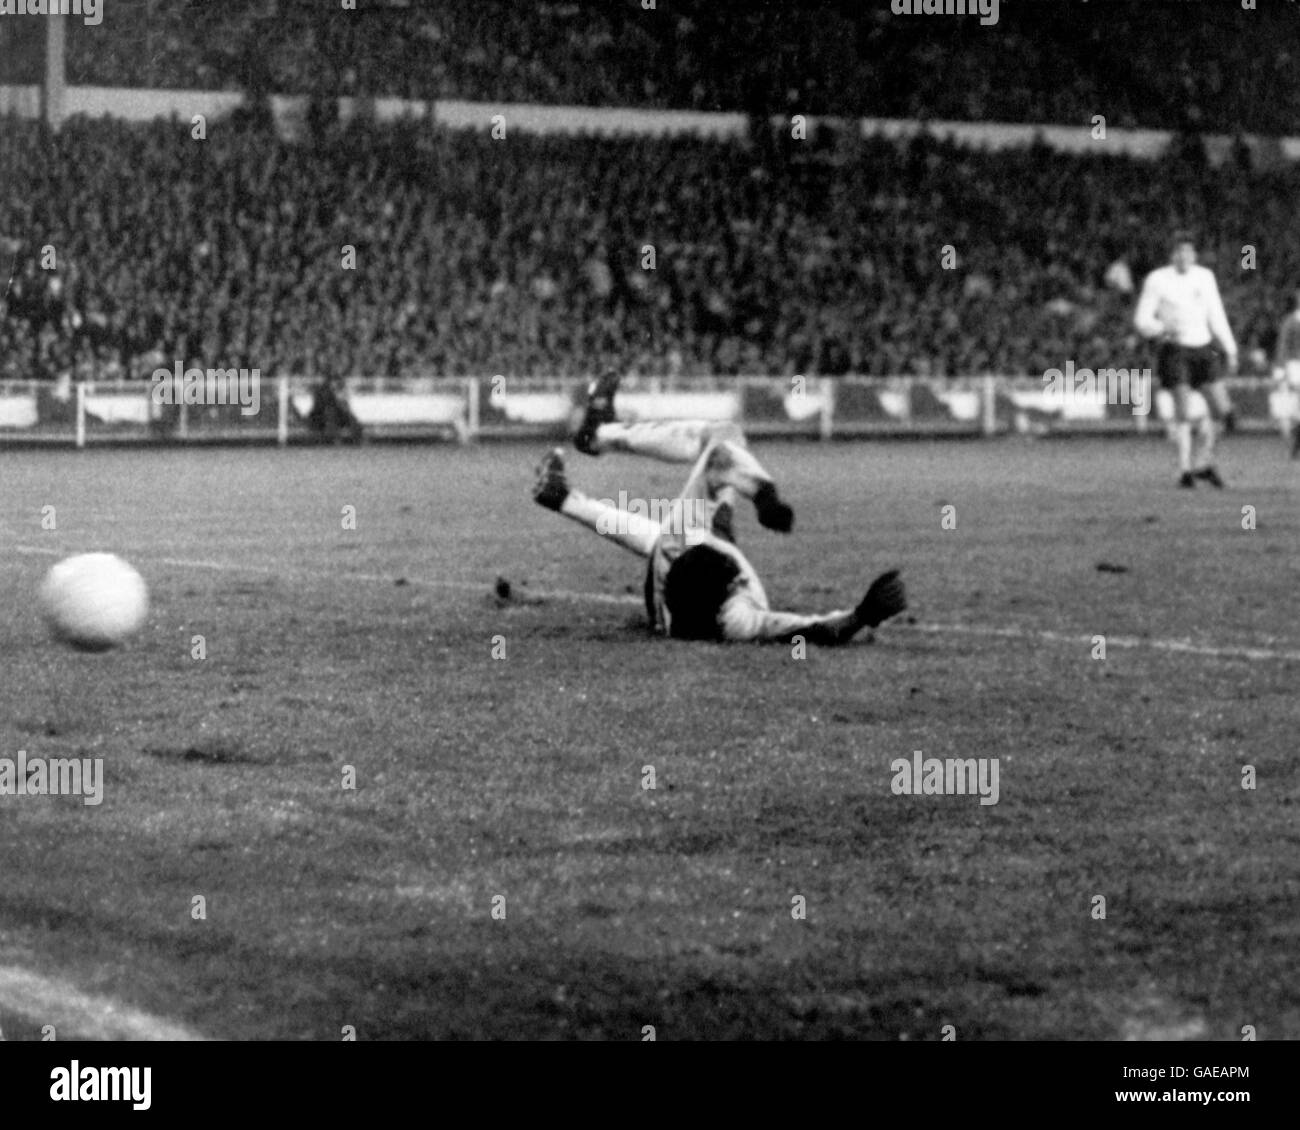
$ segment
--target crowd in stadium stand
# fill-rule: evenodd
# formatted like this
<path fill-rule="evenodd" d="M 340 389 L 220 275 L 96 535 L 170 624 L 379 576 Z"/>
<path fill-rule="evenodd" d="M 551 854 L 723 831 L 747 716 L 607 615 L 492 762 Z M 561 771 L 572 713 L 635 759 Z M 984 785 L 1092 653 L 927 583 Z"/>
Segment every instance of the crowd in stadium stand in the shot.
<path fill-rule="evenodd" d="M 1262 3 L 1253 11 L 1235 3 L 1030 3 L 1002 6 L 997 24 L 982 27 L 977 17 L 895 16 L 885 0 L 756 0 L 738 5 L 707 0 L 664 0 L 648 11 L 639 0 L 359 0 L 355 12 L 318 0 L 250 0 L 236 5 L 202 0 L 111 0 L 100 25 L 69 24 L 68 79 L 83 84 L 365 95 L 884 117 L 1076 123 L 1104 114 L 1111 125 L 1300 135 L 1300 85 L 1292 80 L 1300 55 L 1300 14 L 1293 5 Z M 12 50 L 0 49 L 0 82 L 37 81 L 42 51 L 15 49 L 40 36 L 39 21 L 5 21 Z"/>
<path fill-rule="evenodd" d="M 1206 170 L 1191 156 L 1155 164 L 1121 157 L 1072 157 L 1036 150 L 987 153 L 936 140 L 841 139 L 838 144 L 792 141 L 787 131 L 762 144 L 686 139 L 541 138 L 513 132 L 508 141 L 414 124 L 329 131 L 312 144 L 289 145 L 252 120 L 215 122 L 206 141 L 193 141 L 188 123 L 134 125 L 73 119 L 53 140 L 35 123 L 10 120 L 0 128 L 0 164 L 10 176 L 0 207 L 0 249 L 16 266 L 0 318 L 0 376 L 143 376 L 174 361 L 318 375 L 586 375 L 615 364 L 650 374 L 1041 374 L 1048 367 L 1142 364 L 1146 355 L 1131 329 L 1134 281 L 1165 259 L 1169 231 L 1186 224 L 1202 232 L 1248 367 L 1259 368 L 1300 272 L 1300 171 L 1293 165 L 1252 171 L 1237 161 Z M 1255 247 L 1254 264 L 1243 269 L 1244 246 Z"/>

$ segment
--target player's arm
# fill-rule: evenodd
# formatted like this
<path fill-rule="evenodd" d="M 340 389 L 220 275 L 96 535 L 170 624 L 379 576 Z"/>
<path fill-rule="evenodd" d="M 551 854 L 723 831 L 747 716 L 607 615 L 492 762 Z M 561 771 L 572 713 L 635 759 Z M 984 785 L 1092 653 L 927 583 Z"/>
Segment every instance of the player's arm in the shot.
<path fill-rule="evenodd" d="M 1230 372 L 1236 370 L 1238 356 L 1237 343 L 1230 327 L 1216 280 L 1211 273 L 1209 277 L 1208 317 L 1211 333 L 1225 354 Z"/>
<path fill-rule="evenodd" d="M 1144 282 L 1134 316 L 1134 324 L 1139 333 L 1146 338 L 1158 338 L 1164 335 L 1167 328 L 1158 315 L 1160 298 L 1154 272 L 1147 276 Z"/>

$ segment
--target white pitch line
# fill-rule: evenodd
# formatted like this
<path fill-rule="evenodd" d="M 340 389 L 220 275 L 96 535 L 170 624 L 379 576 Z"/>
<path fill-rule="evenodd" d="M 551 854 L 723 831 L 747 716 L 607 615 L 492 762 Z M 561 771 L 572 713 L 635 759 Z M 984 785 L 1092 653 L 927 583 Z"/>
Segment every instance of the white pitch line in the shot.
<path fill-rule="evenodd" d="M 204 1037 L 186 1026 L 159 1018 L 106 997 L 84 993 L 67 981 L 42 976 L 14 966 L 0 966 L 0 1004 L 37 1026 L 54 1025 L 56 1040 L 76 1039 L 146 1041 L 202 1041 Z"/>
<path fill-rule="evenodd" d="M 1149 649 L 1171 653 L 1186 654 L 1215 658 L 1239 658 L 1253 661 L 1282 660 L 1300 661 L 1300 651 L 1253 647 L 1221 647 L 1196 644 L 1187 640 L 1153 639 L 1097 633 L 1104 636 L 1106 648 L 1117 647 L 1123 649 Z M 1011 628 L 997 628 L 988 626 L 949 624 L 919 624 L 908 625 L 902 629 L 936 634 L 965 634 L 1008 639 L 1037 639 L 1092 647 L 1094 639 L 1092 635 L 1076 635 L 1048 630 Z"/>
<path fill-rule="evenodd" d="M 1300 651 L 1265 647 L 1204 645 L 1184 640 L 1105 635 L 1106 646 L 1132 650 L 1148 649 L 1173 654 L 1183 654 L 1209 658 L 1232 658 L 1253 661 L 1300 661 Z M 1092 647 L 1092 635 L 1076 635 L 1053 630 L 963 624 L 919 623 L 891 626 L 891 631 L 914 631 L 932 634 L 961 634 L 1015 640 L 1037 640 Z M 147 559 L 157 564 L 222 572 L 242 572 L 273 576 L 294 575 L 318 579 L 320 572 L 273 566 L 163 557 Z M 520 589 L 525 595 L 536 599 L 593 603 L 625 607 L 642 606 L 640 597 L 564 590 L 542 590 Z M 408 583 L 422 587 L 488 594 L 486 583 L 443 579 L 405 578 Z M 333 573 L 337 580 L 393 585 L 396 576 L 368 573 Z M 28 545 L 17 545 L 10 548 L 21 554 L 64 556 L 69 551 Z"/>
<path fill-rule="evenodd" d="M 249 563 L 236 563 L 163 557 L 141 559 L 157 564 L 222 572 L 240 572 L 271 576 L 297 576 L 307 578 L 320 578 L 321 572 L 280 566 L 262 566 Z M 410 584 L 428 588 L 438 588 L 477 593 L 487 595 L 491 588 L 483 582 L 401 577 L 397 575 L 349 572 L 330 574 L 340 580 L 394 585 L 399 578 Z M 642 603 L 637 597 L 596 593 L 582 593 L 565 590 L 537 590 L 521 588 L 523 594 L 530 598 L 633 606 Z M 10 546 L 18 554 L 61 557 L 69 555 L 69 550 L 25 545 Z"/>

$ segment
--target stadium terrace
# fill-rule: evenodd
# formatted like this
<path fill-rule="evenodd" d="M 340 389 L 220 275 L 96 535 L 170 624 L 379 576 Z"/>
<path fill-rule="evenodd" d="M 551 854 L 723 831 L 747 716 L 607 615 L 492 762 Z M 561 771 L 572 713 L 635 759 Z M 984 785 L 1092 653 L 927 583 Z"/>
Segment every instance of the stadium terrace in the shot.
<path fill-rule="evenodd" d="M 86 25 L 97 26 L 103 22 L 102 0 L 0 0 L 0 16 L 11 15 L 63 16 L 80 15 Z"/>
<path fill-rule="evenodd" d="M 984 26 L 996 25 L 998 21 L 999 0 L 891 0 L 891 11 L 896 15 L 980 15 L 980 24 Z"/>

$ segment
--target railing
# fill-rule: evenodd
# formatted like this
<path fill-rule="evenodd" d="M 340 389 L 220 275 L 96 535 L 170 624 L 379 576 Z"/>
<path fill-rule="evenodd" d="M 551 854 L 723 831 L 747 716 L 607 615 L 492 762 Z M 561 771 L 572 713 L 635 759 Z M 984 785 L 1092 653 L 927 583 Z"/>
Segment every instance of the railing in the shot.
<path fill-rule="evenodd" d="M 1054 390 L 1041 380 L 986 376 L 951 379 L 911 377 L 862 378 L 734 377 L 629 382 L 618 397 L 619 416 L 631 419 L 704 418 L 738 422 L 751 434 L 829 439 L 862 436 L 990 436 L 1007 433 L 1103 432 L 1142 434 L 1157 427 L 1167 408 L 1160 393 L 1143 399 L 1136 388 L 1118 396 L 1114 388 Z M 0 446 L 30 443 L 65 444 L 77 447 L 117 443 L 298 443 L 320 438 L 309 417 L 318 383 L 310 378 L 282 377 L 242 385 L 232 373 L 230 379 L 172 388 L 147 381 L 0 382 Z M 347 400 L 367 439 L 454 439 L 458 440 L 561 437 L 571 428 L 581 407 L 581 382 L 566 378 L 481 376 L 457 378 L 355 378 L 345 382 Z M 1242 430 L 1274 430 L 1289 415 L 1295 395 L 1257 377 L 1228 381 Z"/>

